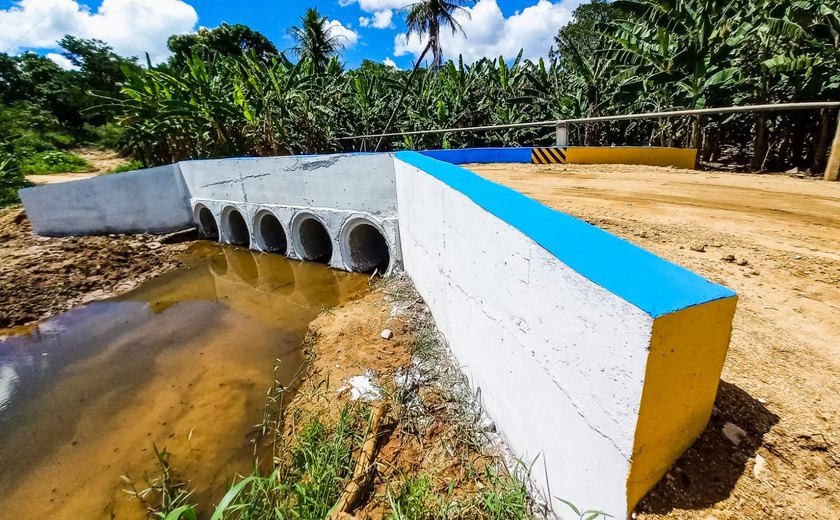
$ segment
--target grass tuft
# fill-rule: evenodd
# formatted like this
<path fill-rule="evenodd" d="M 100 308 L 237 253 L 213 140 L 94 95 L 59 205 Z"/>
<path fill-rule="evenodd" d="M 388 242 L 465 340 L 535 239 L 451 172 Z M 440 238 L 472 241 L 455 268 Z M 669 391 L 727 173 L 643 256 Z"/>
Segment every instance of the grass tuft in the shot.
<path fill-rule="evenodd" d="M 86 160 L 73 154 L 57 150 L 48 150 L 30 155 L 21 160 L 20 167 L 21 172 L 27 175 L 32 174 L 43 174 L 66 173 L 91 171 L 94 167 Z"/>

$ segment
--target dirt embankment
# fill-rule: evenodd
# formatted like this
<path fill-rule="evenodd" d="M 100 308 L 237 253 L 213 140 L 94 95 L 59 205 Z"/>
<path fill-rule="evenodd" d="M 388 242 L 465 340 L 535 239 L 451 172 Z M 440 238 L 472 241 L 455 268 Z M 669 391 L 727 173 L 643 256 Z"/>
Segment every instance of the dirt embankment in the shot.
<path fill-rule="evenodd" d="M 305 347 L 310 361 L 300 387 L 284 412 L 286 437 L 292 440 L 302 426 L 294 419 L 304 413 L 337 417 L 348 403 L 355 400 L 389 404 L 373 457 L 370 486 L 359 505 L 348 515 L 338 516 L 340 520 L 385 518 L 394 513 L 392 501 L 407 481 L 428 482 L 431 502 L 422 504 L 425 514 L 417 518 L 527 518 L 525 499 L 504 469 L 506 455 L 492 425 L 484 424 L 479 407 L 463 374 L 450 356 L 434 328 L 430 312 L 405 276 L 379 283 L 364 297 L 323 313 L 311 323 Z M 519 504 L 500 516 L 487 505 L 490 495 L 509 498 Z M 382 335 L 387 329 L 392 335 L 387 339 Z M 450 516 L 440 516 L 445 509 Z"/>
<path fill-rule="evenodd" d="M 80 303 L 127 291 L 143 281 L 182 264 L 178 256 L 189 247 L 193 234 L 178 234 L 163 236 L 141 235 L 118 235 L 95 237 L 48 238 L 34 235 L 26 216 L 20 208 L 0 209 L 0 330 L 27 324 L 68 309 Z"/>
<path fill-rule="evenodd" d="M 713 416 L 705 432 L 637 508 L 639 518 L 734 519 L 840 518 L 840 184 L 781 176 L 699 172 L 639 166 L 601 165 L 504 165 L 470 165 L 470 168 L 489 179 L 514 188 L 550 206 L 587 221 L 738 292 L 739 298 L 732 339 Z M 736 447 L 721 432 L 728 421 L 745 430 L 748 438 Z"/>

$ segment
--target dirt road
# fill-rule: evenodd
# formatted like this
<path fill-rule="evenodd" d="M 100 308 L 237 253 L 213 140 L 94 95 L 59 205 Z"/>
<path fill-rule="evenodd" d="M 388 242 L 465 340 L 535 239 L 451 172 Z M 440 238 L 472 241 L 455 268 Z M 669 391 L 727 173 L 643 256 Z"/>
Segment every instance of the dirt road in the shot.
<path fill-rule="evenodd" d="M 583 219 L 737 291 L 740 296 L 731 344 L 712 421 L 703 435 L 637 509 L 639 518 L 739 519 L 744 518 L 840 518 L 840 184 L 782 176 L 700 172 L 651 167 L 603 165 L 467 165 L 485 177 L 514 188 L 550 206 Z M 735 448 L 720 432 L 727 421 L 746 430 L 750 441 Z"/>
<path fill-rule="evenodd" d="M 117 152 L 112 150 L 91 148 L 71 149 L 72 153 L 86 160 L 91 163 L 93 170 L 89 172 L 75 173 L 62 173 L 38 175 L 28 175 L 26 179 L 35 184 L 52 184 L 84 179 L 89 178 L 113 171 L 114 168 L 124 163 L 127 160 Z"/>

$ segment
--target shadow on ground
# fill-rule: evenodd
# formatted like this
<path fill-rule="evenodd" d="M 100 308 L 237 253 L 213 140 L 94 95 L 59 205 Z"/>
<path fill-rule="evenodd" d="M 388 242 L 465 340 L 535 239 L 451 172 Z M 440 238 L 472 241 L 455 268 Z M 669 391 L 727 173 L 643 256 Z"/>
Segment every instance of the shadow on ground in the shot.
<path fill-rule="evenodd" d="M 721 380 L 711 419 L 703 433 L 635 509 L 639 512 L 665 514 L 674 509 L 699 509 L 706 508 L 727 498 L 743 473 L 748 462 L 762 443 L 763 436 L 779 421 L 778 417 L 736 385 Z M 737 447 L 723 435 L 722 430 L 727 421 L 733 423 L 747 432 L 748 438 Z"/>

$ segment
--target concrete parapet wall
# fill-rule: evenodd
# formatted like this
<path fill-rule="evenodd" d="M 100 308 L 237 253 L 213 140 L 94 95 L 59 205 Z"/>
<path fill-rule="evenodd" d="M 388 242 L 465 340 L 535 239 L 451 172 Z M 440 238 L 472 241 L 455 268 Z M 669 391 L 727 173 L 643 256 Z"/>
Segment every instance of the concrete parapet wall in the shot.
<path fill-rule="evenodd" d="M 102 176 L 71 182 L 41 186 L 21 190 L 20 195 L 35 233 L 46 236 L 86 235 L 120 233 L 157 233 L 178 230 L 192 225 L 192 215 L 188 205 L 189 193 L 177 164 L 135 172 Z"/>
<path fill-rule="evenodd" d="M 296 259 L 317 260 L 306 254 L 308 230 L 307 218 L 324 226 L 329 244 L 316 259 L 339 269 L 388 272 L 401 264 L 393 160 L 390 154 L 349 154 L 305 157 L 246 158 L 187 161 L 174 165 L 127 173 L 97 177 L 81 181 L 25 189 L 20 192 L 28 215 L 36 232 L 43 235 L 73 235 L 170 231 L 196 226 L 201 230 L 200 210 L 205 207 L 213 218 L 204 234 L 225 243 L 242 245 L 258 251 L 280 252 Z M 387 251 L 368 251 L 349 235 L 361 224 L 367 224 L 385 239 Z M 273 251 L 267 244 L 259 222 L 265 215 L 273 215 L 282 231 L 285 244 L 282 251 Z M 236 213 L 243 219 L 242 233 L 236 233 L 231 218 Z M 388 261 L 375 266 L 384 254 Z M 324 246 L 315 239 L 314 246 Z"/>
<path fill-rule="evenodd" d="M 598 147 L 568 146 L 566 147 L 557 147 L 533 148 L 531 157 L 534 164 L 621 164 L 672 167 L 687 169 L 696 169 L 697 150 L 693 149 L 666 147 Z"/>
<path fill-rule="evenodd" d="M 735 294 L 579 220 L 551 210 L 526 197 L 455 166 L 408 151 L 395 156 L 400 229 L 405 268 L 430 307 L 437 324 L 482 397 L 483 404 L 517 456 L 538 462 L 531 475 L 546 494 L 550 488 L 557 512 L 564 509 L 557 496 L 585 508 L 600 509 L 616 517 L 624 516 L 700 433 L 709 418 L 730 334 Z"/>
<path fill-rule="evenodd" d="M 428 157 L 452 164 L 475 164 L 498 163 L 532 163 L 531 148 L 468 148 L 466 149 L 450 149 L 432 150 L 419 152 Z"/>

